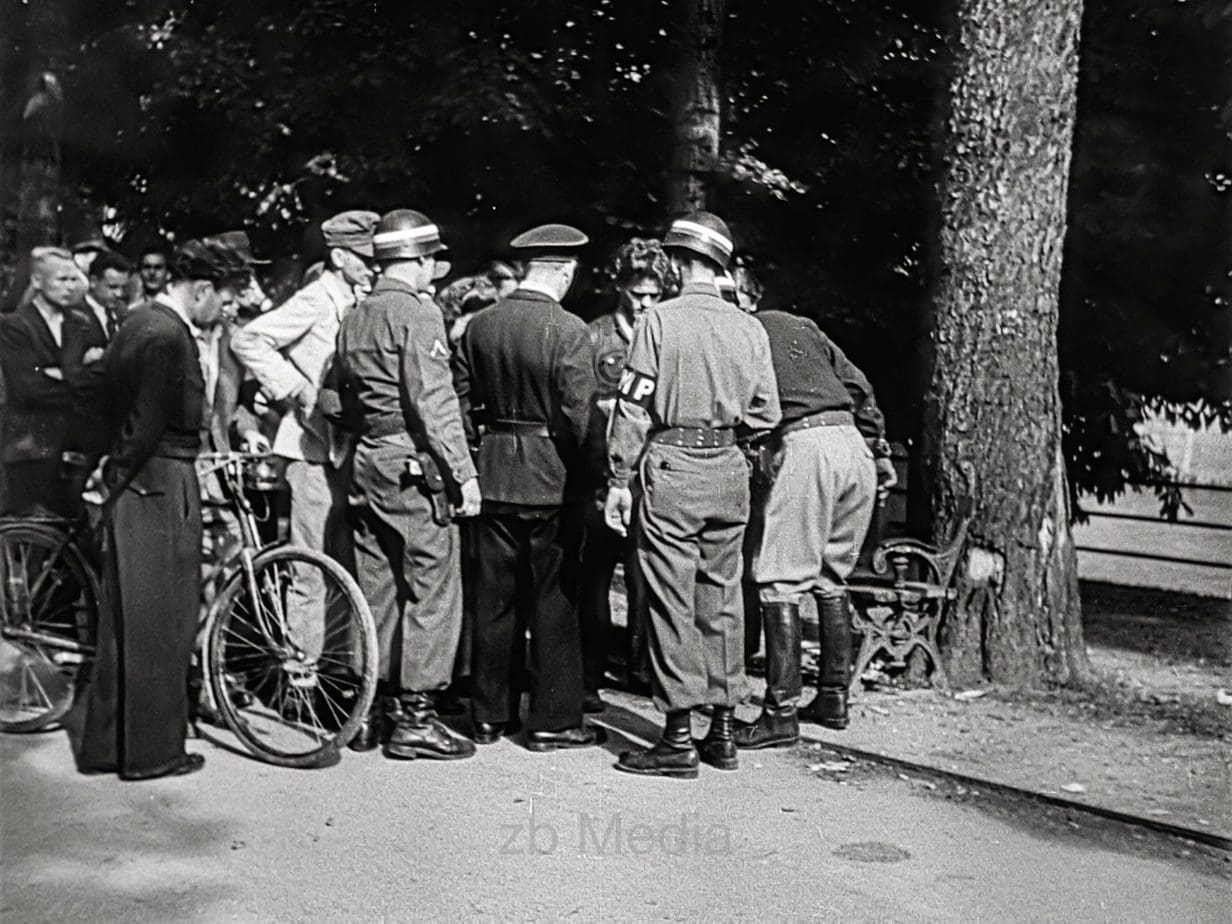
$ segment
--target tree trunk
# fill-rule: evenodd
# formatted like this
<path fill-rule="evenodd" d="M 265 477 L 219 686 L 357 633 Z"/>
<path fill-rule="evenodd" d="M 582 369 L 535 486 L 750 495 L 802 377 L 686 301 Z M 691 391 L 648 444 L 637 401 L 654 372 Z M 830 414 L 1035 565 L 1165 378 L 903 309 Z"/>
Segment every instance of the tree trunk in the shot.
<path fill-rule="evenodd" d="M 676 120 L 676 144 L 668 198 L 671 215 L 677 215 L 707 208 L 717 169 L 720 145 L 721 104 L 719 59 L 726 0 L 677 0 L 678 20 L 681 24 L 681 72 L 677 84 L 681 98 Z"/>
<path fill-rule="evenodd" d="M 1047 0 L 1010 4 L 995 0 L 957 0 L 954 58 L 940 170 L 940 232 L 931 328 L 933 363 L 925 402 L 924 473 L 932 501 L 935 540 L 948 536 L 957 515 L 957 501 L 967 489 L 958 463 L 969 459 L 976 472 L 975 517 L 957 578 L 958 598 L 942 637 L 950 680 L 963 685 L 985 679 L 1009 685 L 1080 681 L 1088 675 L 1062 453 L 1057 344 L 1058 294 L 1066 216 L 1066 194 L 1075 111 L 1081 0 Z"/>

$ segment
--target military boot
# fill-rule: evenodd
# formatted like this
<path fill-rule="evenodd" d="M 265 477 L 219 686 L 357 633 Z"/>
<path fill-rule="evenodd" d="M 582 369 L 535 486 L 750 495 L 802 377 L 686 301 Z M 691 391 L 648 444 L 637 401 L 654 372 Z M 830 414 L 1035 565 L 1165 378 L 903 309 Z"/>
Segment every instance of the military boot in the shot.
<path fill-rule="evenodd" d="M 761 615 L 766 641 L 766 694 L 762 713 L 754 723 L 737 721 L 734 736 L 737 747 L 748 749 L 794 746 L 799 740 L 799 721 L 796 708 L 802 691 L 801 670 L 801 623 L 798 603 L 775 602 L 761 604 Z"/>
<path fill-rule="evenodd" d="M 699 756 L 691 735 L 691 711 L 686 709 L 667 713 L 664 730 L 659 742 L 651 748 L 623 752 L 616 765 L 617 769 L 634 774 L 662 776 L 676 778 L 695 779 L 698 775 Z"/>
<path fill-rule="evenodd" d="M 709 765 L 722 770 L 736 770 L 738 766 L 737 750 L 733 735 L 734 708 L 726 706 L 714 706 L 709 730 L 705 738 L 696 744 L 699 759 Z"/>
<path fill-rule="evenodd" d="M 817 596 L 819 618 L 820 652 L 818 671 L 818 694 L 800 716 L 807 720 L 838 731 L 848 726 L 848 690 L 852 651 L 852 632 L 847 597 L 845 593 L 838 597 Z"/>
<path fill-rule="evenodd" d="M 393 728 L 402 718 L 401 705 L 397 697 L 378 693 L 368 713 L 364 718 L 348 745 L 351 750 L 361 752 L 373 750 L 388 741 Z"/>
<path fill-rule="evenodd" d="M 387 757 L 398 759 L 414 759 L 418 757 L 447 760 L 471 757 L 475 752 L 475 745 L 470 741 L 453 734 L 437 717 L 431 693 L 419 692 L 402 695 L 402 716 L 396 723 L 384 752 Z"/>

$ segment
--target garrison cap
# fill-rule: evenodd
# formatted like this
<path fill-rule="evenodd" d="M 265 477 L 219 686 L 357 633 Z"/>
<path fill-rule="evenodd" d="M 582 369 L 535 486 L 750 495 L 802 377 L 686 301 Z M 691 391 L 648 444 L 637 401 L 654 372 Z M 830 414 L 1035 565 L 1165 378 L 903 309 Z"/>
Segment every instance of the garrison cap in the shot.
<path fill-rule="evenodd" d="M 337 214 L 321 223 L 321 229 L 326 249 L 339 248 L 350 250 L 362 256 L 374 257 L 373 236 L 380 217 L 376 212 L 364 210 L 351 210 Z"/>
<path fill-rule="evenodd" d="M 172 274 L 174 278 L 193 280 L 207 280 L 218 286 L 233 286 L 238 288 L 247 283 L 252 274 L 249 264 L 235 248 L 221 242 L 215 238 L 189 240 L 176 249 L 172 262 Z"/>
<path fill-rule="evenodd" d="M 515 237 L 510 243 L 511 248 L 527 251 L 526 256 L 530 259 L 556 257 L 575 258 L 577 250 L 589 242 L 587 235 L 578 229 L 564 224 L 545 224 L 531 229 Z"/>
<path fill-rule="evenodd" d="M 664 249 L 676 248 L 690 251 L 707 258 L 717 264 L 720 269 L 726 270 L 733 255 L 734 245 L 731 233 L 726 224 L 718 217 L 708 212 L 696 212 L 674 220 L 663 240 Z"/>
<path fill-rule="evenodd" d="M 377 260 L 417 259 L 435 254 L 448 248 L 441 240 L 439 227 L 424 214 L 410 209 L 397 209 L 380 216 L 373 239 Z"/>
<path fill-rule="evenodd" d="M 250 239 L 246 231 L 240 230 L 233 230 L 210 236 L 207 240 L 218 242 L 234 250 L 249 264 L 268 264 L 270 260 L 258 259 L 253 255 Z"/>

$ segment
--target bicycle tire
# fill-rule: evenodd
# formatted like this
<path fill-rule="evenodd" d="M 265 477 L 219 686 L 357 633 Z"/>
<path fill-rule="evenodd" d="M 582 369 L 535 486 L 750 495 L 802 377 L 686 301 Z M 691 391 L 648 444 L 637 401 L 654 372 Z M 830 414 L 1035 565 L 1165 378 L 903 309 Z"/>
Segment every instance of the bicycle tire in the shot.
<path fill-rule="evenodd" d="M 277 766 L 306 768 L 324 765 L 357 731 L 375 698 L 378 655 L 376 626 L 367 602 L 354 578 L 337 562 L 320 552 L 296 546 L 274 546 L 255 554 L 252 566 L 262 600 L 254 604 L 243 568 L 233 575 L 225 587 L 207 635 L 208 678 L 216 707 L 224 724 L 255 757 Z M 308 566 L 322 574 L 326 588 L 327 632 L 316 687 L 311 697 L 288 680 L 287 667 L 293 663 L 285 636 L 285 593 L 292 565 Z M 339 656 L 340 623 L 353 650 Z M 272 612 L 274 616 L 272 633 L 255 625 Z M 317 714 L 318 702 L 330 707 L 322 710 L 323 722 Z M 295 717 L 287 716 L 288 706 L 294 706 Z M 312 724 L 301 721 L 309 713 Z"/>
<path fill-rule="evenodd" d="M 99 578 L 74 543 L 65 543 L 67 524 L 11 521 L 0 523 L 0 638 L 4 647 L 0 654 L 0 732 L 25 733 L 43 730 L 57 723 L 72 706 L 79 686 L 93 661 L 102 593 Z M 48 572 L 50 585 L 31 578 L 30 566 L 35 549 L 49 554 L 59 551 L 52 563 L 58 573 Z M 36 690 L 38 699 L 29 698 Z M 42 636 L 46 643 L 31 636 Z"/>

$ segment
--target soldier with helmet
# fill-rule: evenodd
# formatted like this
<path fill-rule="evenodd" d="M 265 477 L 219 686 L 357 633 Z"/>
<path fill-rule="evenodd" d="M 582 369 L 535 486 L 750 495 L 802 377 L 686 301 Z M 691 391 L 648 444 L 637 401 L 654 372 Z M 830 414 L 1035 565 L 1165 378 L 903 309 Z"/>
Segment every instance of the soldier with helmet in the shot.
<path fill-rule="evenodd" d="M 734 709 L 748 693 L 743 654 L 742 540 L 749 513 L 749 476 L 736 435 L 771 430 L 782 417 L 768 339 L 760 324 L 720 297 L 715 279 L 727 269 L 735 245 L 724 221 L 701 211 L 673 222 L 663 244 L 682 278 L 681 295 L 649 309 L 635 333 L 608 434 L 609 488 L 605 513 L 607 524 L 623 536 L 635 520 L 638 554 L 650 602 L 654 704 L 667 715 L 661 740 L 652 747 L 623 753 L 616 767 L 629 773 L 696 778 L 700 759 L 722 770 L 738 767 L 733 732 Z M 691 709 L 712 706 L 712 721 L 705 739 L 695 744 L 691 734 Z M 636 518 L 630 481 L 639 474 L 642 487 Z"/>
<path fill-rule="evenodd" d="M 568 225 L 545 225 L 518 236 L 511 245 L 530 257 L 526 275 L 511 294 L 478 313 L 461 338 L 455 360 L 455 382 L 472 431 L 479 437 L 478 464 L 484 509 L 476 527 L 477 574 L 472 662 L 472 716 L 476 742 L 489 744 L 512 730 L 518 717 L 520 664 L 513 663 L 516 641 L 529 626 L 532 676 L 527 727 L 527 748 L 538 751 L 598 744 L 600 734 L 583 723 L 582 656 L 575 610 L 577 547 L 569 532 L 579 521 L 572 509 L 585 487 L 586 444 L 595 383 L 589 332 L 584 323 L 559 305 L 572 284 L 578 265 L 578 251 L 589 239 Z"/>
<path fill-rule="evenodd" d="M 249 370 L 269 400 L 286 408 L 273 439 L 273 453 L 286 461 L 286 480 L 291 492 L 290 542 L 326 553 L 345 564 L 350 562 L 350 538 L 346 518 L 346 470 L 349 444 L 345 434 L 330 426 L 317 402 L 330 372 L 339 325 L 356 304 L 357 295 L 370 289 L 373 276 L 373 234 L 379 215 L 369 211 L 344 211 L 320 225 L 327 253 L 325 269 L 319 277 L 276 308 L 231 331 L 231 350 Z M 317 670 L 325 639 L 325 588 L 316 569 L 298 569 L 288 592 L 287 610 L 290 639 L 301 655 L 287 666 L 288 682 L 304 690 L 317 687 Z"/>
<path fill-rule="evenodd" d="M 400 208 L 382 216 L 373 236 L 374 254 L 383 271 L 370 296 L 344 320 L 339 331 L 336 376 L 345 418 L 358 435 L 350 484 L 355 510 L 356 575 L 377 620 L 380 654 L 380 697 L 352 746 L 359 750 L 375 747 L 389 723 L 386 757 L 456 759 L 473 756 L 475 745 L 446 729 L 437 716 L 435 698 L 451 681 L 462 624 L 459 530 L 451 515 L 474 516 L 480 511 L 480 491 L 450 373 L 450 351 L 441 311 L 427 294 L 442 261 L 436 256 L 446 249 L 437 226 L 424 214 Z"/>

